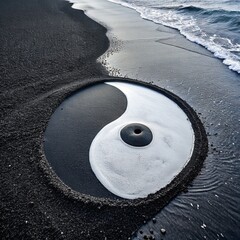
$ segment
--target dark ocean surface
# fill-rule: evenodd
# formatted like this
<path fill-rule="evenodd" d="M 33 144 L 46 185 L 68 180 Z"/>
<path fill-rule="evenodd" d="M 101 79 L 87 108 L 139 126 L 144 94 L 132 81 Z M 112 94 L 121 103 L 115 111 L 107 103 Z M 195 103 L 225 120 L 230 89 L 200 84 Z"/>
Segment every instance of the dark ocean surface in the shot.
<path fill-rule="evenodd" d="M 214 53 L 215 57 L 222 59 L 223 63 L 236 72 L 240 73 L 240 0 L 199 0 L 201 1 L 193 0 L 109 0 L 111 1 L 133 9 L 140 13 L 142 18 L 147 19 L 160 24 L 177 29 L 189 40 L 203 46 L 213 53 Z"/>

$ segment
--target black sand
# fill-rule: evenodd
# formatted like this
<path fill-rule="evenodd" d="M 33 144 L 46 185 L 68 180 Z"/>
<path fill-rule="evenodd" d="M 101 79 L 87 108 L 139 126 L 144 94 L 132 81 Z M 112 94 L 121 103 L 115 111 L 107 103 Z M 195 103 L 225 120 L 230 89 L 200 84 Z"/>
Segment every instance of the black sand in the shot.
<path fill-rule="evenodd" d="M 81 11 L 72 10 L 69 4 L 63 1 L 53 0 L 11 0 L 0 2 L 0 109 L 1 121 L 0 125 L 1 181 L 1 210 L 0 239 L 67 239 L 82 236 L 86 236 L 88 231 L 98 234 L 101 228 L 101 221 L 97 224 L 93 224 L 96 216 L 95 209 L 86 212 L 86 208 L 63 197 L 56 189 L 52 189 L 40 165 L 42 158 L 41 148 L 42 144 L 42 134 L 53 111 L 70 91 L 76 89 L 83 79 L 101 76 L 100 66 L 94 60 L 108 48 L 108 40 L 105 35 L 106 29 L 87 18 Z M 85 228 L 88 224 L 91 228 Z"/>
<path fill-rule="evenodd" d="M 100 65 L 96 64 L 95 59 L 103 53 L 108 47 L 108 41 L 105 35 L 106 29 L 86 17 L 82 12 L 70 9 L 70 4 L 57 0 L 11 0 L 0 3 L 0 76 L 1 120 L 0 124 L 1 180 L 1 225 L 0 229 L 1 239 L 127 239 L 140 225 L 144 220 L 148 219 L 170 201 L 170 197 L 164 197 L 158 200 L 145 202 L 122 204 L 113 204 L 77 194 L 53 177 L 43 153 L 43 134 L 50 116 L 63 99 L 88 81 L 83 79 L 99 79 L 103 77 L 104 72 Z M 182 187 L 171 189 L 170 196 L 177 194 L 189 180 L 185 175 Z M 197 166 L 191 166 L 193 170 L 192 177 L 197 173 L 201 164 Z M 193 118 L 197 117 L 193 113 Z"/>

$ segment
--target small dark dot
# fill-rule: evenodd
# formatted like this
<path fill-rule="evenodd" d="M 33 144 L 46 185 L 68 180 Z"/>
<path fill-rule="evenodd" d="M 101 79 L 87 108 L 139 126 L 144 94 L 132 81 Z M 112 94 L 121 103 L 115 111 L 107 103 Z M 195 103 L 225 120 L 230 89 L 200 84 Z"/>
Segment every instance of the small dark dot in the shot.
<path fill-rule="evenodd" d="M 135 129 L 134 132 L 136 134 L 140 134 L 142 132 L 141 129 Z"/>

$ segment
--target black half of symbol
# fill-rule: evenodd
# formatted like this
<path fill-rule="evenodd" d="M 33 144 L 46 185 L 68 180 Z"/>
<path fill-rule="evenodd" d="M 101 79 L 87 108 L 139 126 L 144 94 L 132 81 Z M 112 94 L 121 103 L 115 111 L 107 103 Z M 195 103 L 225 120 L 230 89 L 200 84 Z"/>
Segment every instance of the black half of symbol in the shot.
<path fill-rule="evenodd" d="M 89 160 L 89 150 L 92 142 L 95 137 L 103 127 L 120 117 L 125 111 L 127 107 L 127 99 L 123 92 L 115 87 L 104 83 L 100 83 L 84 88 L 70 96 L 60 105 L 52 116 L 50 120 L 44 136 L 45 140 L 44 145 L 44 149 L 46 157 L 52 168 L 61 180 L 72 189 L 81 193 L 97 197 L 111 198 L 114 199 L 120 198 L 107 190 L 99 181 L 93 172 Z"/>

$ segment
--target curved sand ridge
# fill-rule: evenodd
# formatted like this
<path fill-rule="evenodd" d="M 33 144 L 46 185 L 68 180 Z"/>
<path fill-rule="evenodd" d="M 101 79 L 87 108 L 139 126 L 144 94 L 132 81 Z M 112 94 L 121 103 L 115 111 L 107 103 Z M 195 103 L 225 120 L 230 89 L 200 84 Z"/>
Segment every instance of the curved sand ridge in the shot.
<path fill-rule="evenodd" d="M 121 117 L 105 126 L 96 136 L 91 145 L 89 158 L 92 169 L 99 181 L 110 191 L 116 195 L 128 199 L 143 198 L 162 189 L 173 180 L 176 175 L 180 173 L 191 157 L 194 146 L 194 142 L 195 138 L 191 123 L 187 116 L 177 104 L 158 92 L 142 86 L 130 83 L 116 82 L 106 82 L 119 89 L 126 95 L 128 103 L 126 111 Z M 127 144 L 121 139 L 120 134 L 121 129 L 131 123 L 140 123 L 145 125 L 153 132 L 153 140 L 148 146 L 142 147 L 134 147 Z"/>

